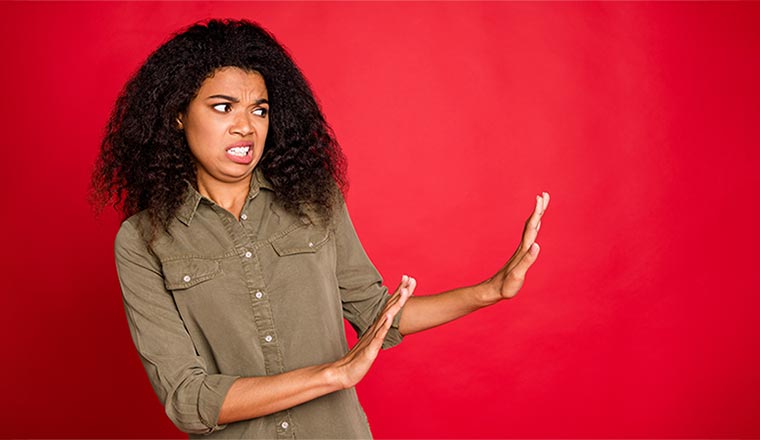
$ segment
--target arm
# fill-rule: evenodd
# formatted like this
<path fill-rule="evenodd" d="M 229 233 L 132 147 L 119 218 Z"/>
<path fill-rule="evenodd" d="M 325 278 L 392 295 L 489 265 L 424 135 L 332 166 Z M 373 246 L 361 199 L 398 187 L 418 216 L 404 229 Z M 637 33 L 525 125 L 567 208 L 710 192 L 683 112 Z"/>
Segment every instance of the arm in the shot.
<path fill-rule="evenodd" d="M 336 273 L 344 317 L 356 331 L 360 338 L 366 333 L 373 323 L 382 316 L 383 310 L 389 303 L 393 302 L 402 289 L 407 290 L 410 297 L 414 290 L 414 286 L 409 284 L 409 278 L 405 276 L 393 296 L 388 296 L 388 290 L 383 284 L 382 278 L 366 254 L 351 221 L 345 202 L 341 202 L 340 208 L 336 213 L 335 235 L 336 245 Z M 395 316 L 384 342 L 381 348 L 389 348 L 401 342 L 402 336 L 398 327 L 403 310 L 401 310 Z"/>
<path fill-rule="evenodd" d="M 539 245 L 535 242 L 541 222 L 541 218 L 549 204 L 549 194 L 544 192 L 541 196 L 537 196 L 534 210 L 526 222 L 519 247 L 503 267 L 492 278 L 473 286 L 460 288 L 433 295 L 409 298 L 399 322 L 399 330 L 402 336 L 431 328 L 453 320 L 479 309 L 513 297 L 522 287 L 527 271 L 536 260 L 539 252 Z M 416 280 L 409 278 L 403 280 L 402 286 L 413 290 L 416 286 Z"/>
<path fill-rule="evenodd" d="M 354 347 L 338 361 L 321 365 L 307 367 L 272 376 L 239 378 L 230 388 L 220 411 L 218 423 L 227 423 L 262 416 L 283 410 L 335 391 L 352 387 L 358 383 L 366 374 L 376 358 L 395 317 L 413 291 L 401 286 L 387 302 L 379 318 L 367 329 Z"/>
<path fill-rule="evenodd" d="M 128 220 L 122 224 L 115 241 L 115 257 L 126 315 L 133 341 L 152 386 L 171 421 L 183 432 L 200 434 L 211 432 L 225 428 L 216 423 L 218 412 L 224 396 L 237 377 L 232 375 L 209 374 L 204 359 L 197 355 L 194 345 L 184 325 L 170 292 L 166 290 L 160 262 L 148 249 L 137 228 Z"/>
<path fill-rule="evenodd" d="M 353 386 L 365 375 L 376 357 L 396 315 L 412 292 L 405 288 L 399 288 L 381 310 L 380 318 L 371 325 L 351 351 L 336 362 L 308 367 L 272 376 L 243 378 L 231 375 L 209 373 L 203 359 L 197 353 L 169 291 L 165 289 L 161 264 L 146 247 L 137 229 L 126 221 L 116 237 L 115 255 L 130 332 L 152 385 L 172 422 L 182 431 L 196 434 L 213 432 L 224 428 L 224 424 L 274 413 L 335 391 Z"/>
<path fill-rule="evenodd" d="M 379 319 L 365 331 L 359 328 L 362 336 L 357 344 L 345 357 L 334 363 L 304 368 L 275 376 L 238 379 L 229 391 L 220 415 L 220 423 L 254 417 L 278 411 L 334 391 L 355 385 L 366 373 L 377 355 L 396 315 L 404 306 L 404 312 L 400 319 L 399 330 L 402 335 L 424 330 L 450 321 L 484 307 L 514 296 L 521 288 L 526 272 L 536 259 L 539 249 L 535 241 L 540 224 L 540 220 L 548 205 L 549 194 L 537 197 L 536 207 L 526 223 L 520 247 L 500 271 L 488 280 L 474 286 L 460 288 L 435 295 L 409 298 L 416 287 L 416 282 L 413 278 L 404 276 L 398 288 L 385 305 Z M 340 251 L 350 255 L 342 259 L 352 262 L 339 277 L 346 285 L 346 280 L 353 280 L 355 274 L 374 271 L 366 269 L 371 265 L 359 246 L 349 246 L 344 243 L 359 243 L 346 212 L 344 211 L 346 226 L 343 233 L 346 237 L 339 237 Z M 368 302 L 363 298 L 359 303 Z"/>

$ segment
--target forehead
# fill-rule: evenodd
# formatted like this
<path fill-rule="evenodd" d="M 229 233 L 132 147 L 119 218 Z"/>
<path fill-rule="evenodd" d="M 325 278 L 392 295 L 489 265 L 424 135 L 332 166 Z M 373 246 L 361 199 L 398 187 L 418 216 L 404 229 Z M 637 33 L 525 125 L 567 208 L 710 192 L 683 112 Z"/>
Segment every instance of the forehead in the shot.
<path fill-rule="evenodd" d="M 267 91 L 264 78 L 259 72 L 251 70 L 246 70 L 236 67 L 223 67 L 214 71 L 211 76 L 205 79 L 201 85 L 198 93 L 201 98 L 205 95 L 211 95 L 217 93 L 224 93 L 252 94 L 261 97 L 266 97 Z"/>

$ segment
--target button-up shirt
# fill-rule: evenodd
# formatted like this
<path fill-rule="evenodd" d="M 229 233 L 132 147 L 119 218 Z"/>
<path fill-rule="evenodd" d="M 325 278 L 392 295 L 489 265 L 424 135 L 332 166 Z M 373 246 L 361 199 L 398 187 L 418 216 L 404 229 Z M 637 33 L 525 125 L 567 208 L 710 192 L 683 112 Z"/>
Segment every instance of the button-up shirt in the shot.
<path fill-rule="evenodd" d="M 284 210 L 278 203 L 271 186 L 257 169 L 239 219 L 188 185 L 186 197 L 167 233 L 162 233 L 148 246 L 139 231 L 148 224 L 146 211 L 124 220 L 115 240 L 115 255 L 127 318 L 133 340 L 152 385 L 172 422 L 192 438 L 371 438 L 369 427 L 354 388 L 338 391 L 271 415 L 219 426 L 218 414 L 230 385 L 239 377 L 274 375 L 307 366 L 336 361 L 348 351 L 342 318 L 346 318 L 360 336 L 377 317 L 390 297 L 378 273 L 365 254 L 343 203 L 329 226 L 317 226 Z M 399 313 L 385 341 L 386 348 L 401 342 L 398 330 Z"/>

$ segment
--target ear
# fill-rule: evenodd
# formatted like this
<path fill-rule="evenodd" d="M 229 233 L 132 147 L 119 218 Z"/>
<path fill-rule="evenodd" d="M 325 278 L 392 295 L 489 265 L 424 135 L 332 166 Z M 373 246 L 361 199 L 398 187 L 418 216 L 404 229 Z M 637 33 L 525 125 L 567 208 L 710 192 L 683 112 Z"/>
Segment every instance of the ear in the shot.
<path fill-rule="evenodd" d="M 184 129 L 183 119 L 183 115 L 181 113 L 175 120 L 177 129 L 182 130 Z"/>

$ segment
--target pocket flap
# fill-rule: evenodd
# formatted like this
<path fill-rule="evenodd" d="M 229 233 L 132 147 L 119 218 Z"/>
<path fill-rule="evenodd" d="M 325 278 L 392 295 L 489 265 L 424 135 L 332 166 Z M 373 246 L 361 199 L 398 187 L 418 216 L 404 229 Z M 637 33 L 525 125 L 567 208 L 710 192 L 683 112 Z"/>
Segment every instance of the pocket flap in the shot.
<path fill-rule="evenodd" d="M 302 253 L 314 253 L 328 241 L 329 233 L 327 229 L 310 226 L 304 226 L 293 231 L 279 238 L 272 241 L 272 245 L 279 256 L 283 256 Z"/>
<path fill-rule="evenodd" d="M 166 288 L 170 290 L 177 290 L 189 288 L 212 278 L 220 272 L 220 266 L 218 261 L 204 258 L 190 258 L 186 259 L 168 261 L 162 263 Z"/>

